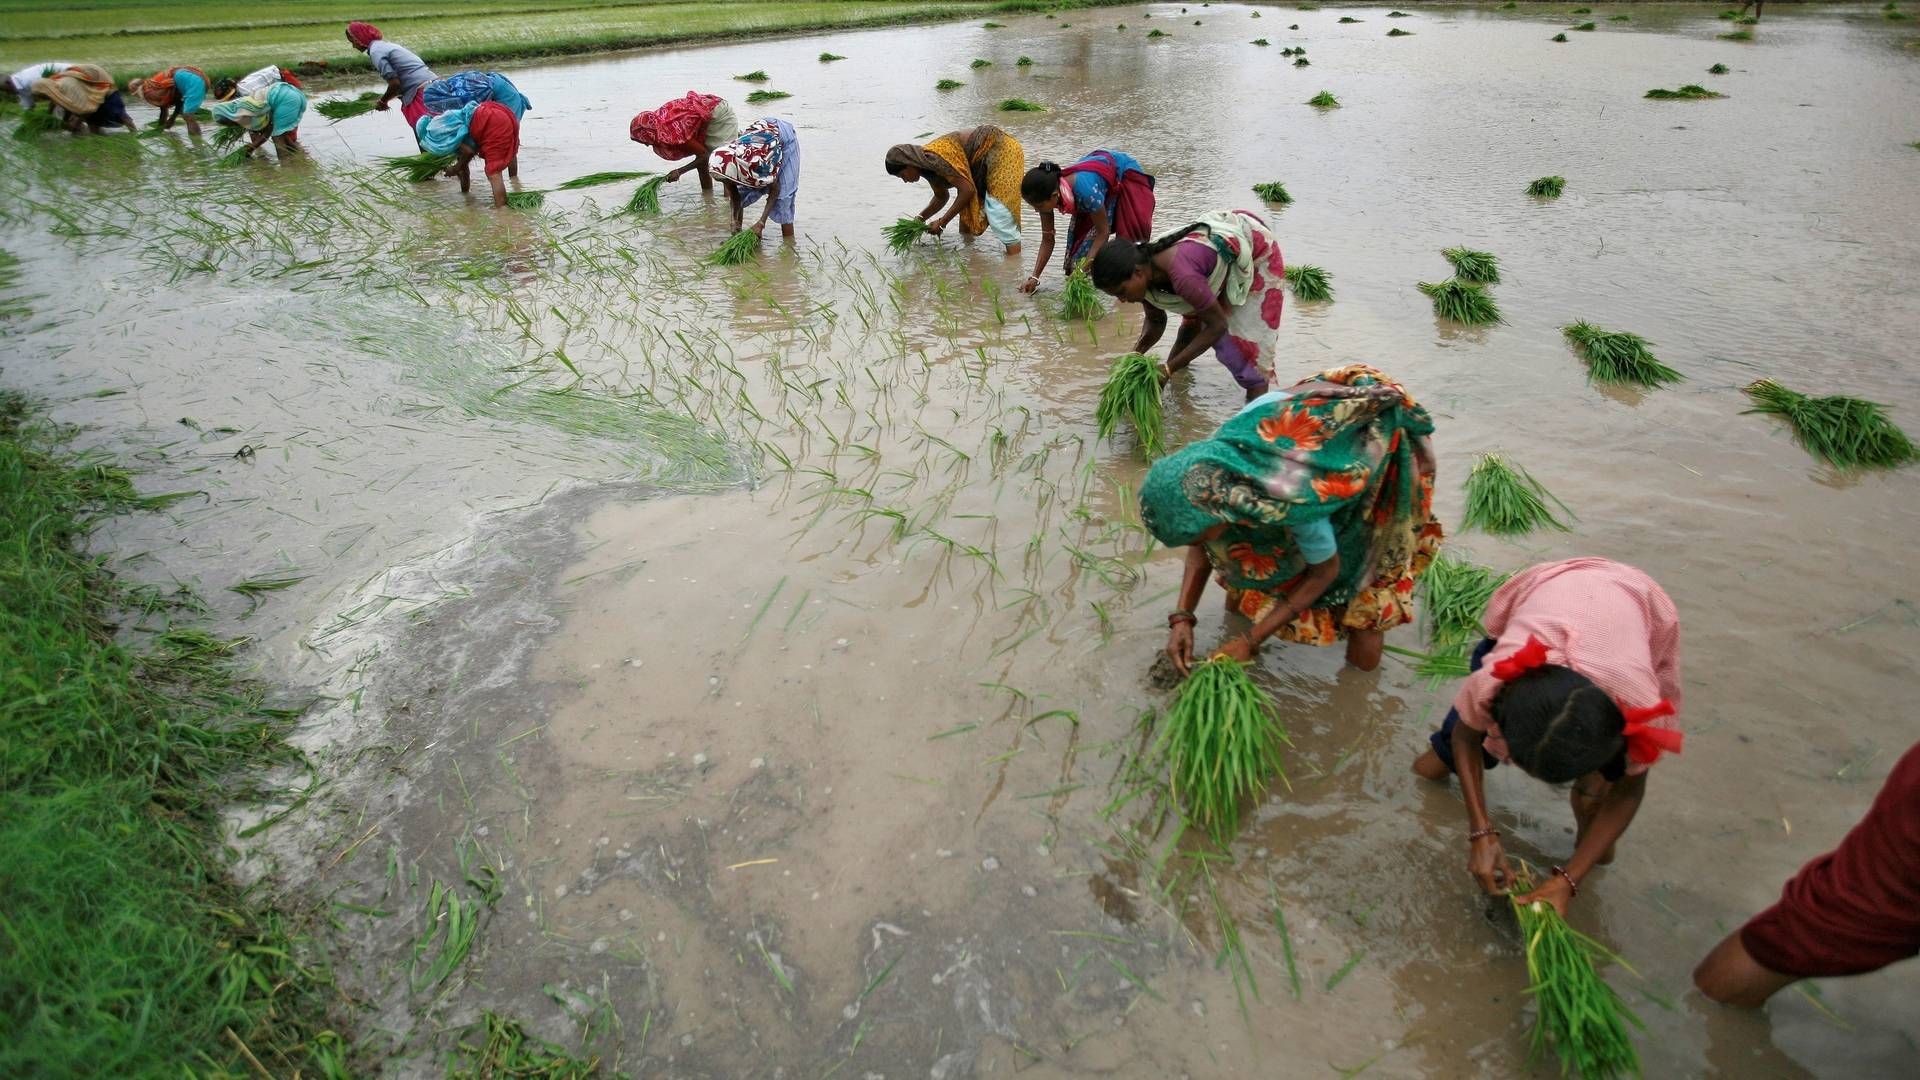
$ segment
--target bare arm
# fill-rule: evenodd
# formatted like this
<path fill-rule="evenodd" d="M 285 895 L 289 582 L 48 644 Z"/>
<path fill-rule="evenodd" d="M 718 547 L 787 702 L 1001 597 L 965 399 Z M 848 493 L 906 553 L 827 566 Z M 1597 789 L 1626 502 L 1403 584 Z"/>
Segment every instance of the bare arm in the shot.
<path fill-rule="evenodd" d="M 708 152 L 704 142 L 694 142 L 691 146 L 694 151 L 693 159 L 667 172 L 665 178 L 666 182 L 675 182 L 690 170 L 697 170 L 702 179 L 703 187 L 710 187 L 711 182 L 708 176 L 706 163 Z"/>
<path fill-rule="evenodd" d="M 928 174 L 927 179 L 932 192 L 931 200 L 918 216 L 921 221 L 927 221 L 945 205 L 952 190 L 945 184 L 932 176 Z"/>
<path fill-rule="evenodd" d="M 936 224 L 937 228 L 943 228 L 966 207 L 977 200 L 977 193 L 969 178 L 962 176 L 956 181 L 954 198 L 951 206 Z"/>
<path fill-rule="evenodd" d="M 1145 303 L 1143 307 L 1143 324 L 1141 333 L 1134 348 L 1134 352 L 1145 352 L 1152 348 L 1163 336 L 1167 321 L 1166 312 L 1150 303 Z"/>
<path fill-rule="evenodd" d="M 1647 774 L 1642 773 L 1610 783 L 1581 837 L 1573 856 L 1563 868 L 1574 882 L 1583 881 L 1591 870 L 1628 828 L 1644 798 Z M 1525 903 L 1538 899 L 1551 903 L 1564 915 L 1574 887 L 1566 878 L 1556 874 L 1520 900 Z"/>
<path fill-rule="evenodd" d="M 1182 370 L 1213 346 L 1226 332 L 1228 325 L 1225 308 L 1217 303 L 1196 313 L 1198 323 L 1183 323 L 1183 329 L 1174 349 L 1170 354 L 1166 366 L 1169 373 Z"/>
<path fill-rule="evenodd" d="M 1289 593 L 1243 636 L 1222 643 L 1218 653 L 1240 661 L 1250 660 L 1260 644 L 1312 606 L 1325 592 L 1338 576 L 1340 561 L 1337 554 L 1323 562 L 1309 565 L 1298 586 Z"/>
<path fill-rule="evenodd" d="M 1109 238 L 1111 230 L 1110 220 L 1103 206 L 1089 215 L 1091 222 L 1090 233 L 1091 245 L 1085 258 L 1089 261 L 1098 254 Z"/>
<path fill-rule="evenodd" d="M 762 234 L 770 215 L 771 210 L 780 193 L 781 188 L 780 177 L 776 174 L 773 183 L 767 190 L 766 197 L 762 200 L 763 209 L 757 222 L 752 228 L 756 235 Z"/>
<path fill-rule="evenodd" d="M 471 181 L 470 164 L 475 151 L 463 142 L 456 150 L 455 163 L 446 170 L 446 174 L 459 177 L 461 190 L 463 194 L 470 192 Z"/>
<path fill-rule="evenodd" d="M 1022 292 L 1032 292 L 1036 288 L 1055 245 L 1055 228 L 1054 213 L 1050 210 L 1040 211 L 1040 219 L 1042 234 L 1041 241 L 1033 271 L 1024 284 Z"/>
<path fill-rule="evenodd" d="M 1179 611 L 1190 613 L 1195 610 L 1205 590 L 1211 566 L 1203 543 L 1188 544 L 1184 562 L 1183 576 L 1178 598 Z M 1170 632 L 1165 652 L 1181 675 L 1187 675 L 1192 667 L 1193 626 L 1191 622 L 1170 619 Z"/>
<path fill-rule="evenodd" d="M 389 106 L 390 101 L 397 98 L 401 95 L 401 82 L 396 78 L 389 78 L 384 93 L 373 105 L 376 110 L 385 111 Z"/>
<path fill-rule="evenodd" d="M 1489 831 L 1491 824 L 1484 797 L 1483 732 L 1457 722 L 1450 737 L 1455 773 L 1460 783 L 1471 833 L 1484 833 L 1470 841 L 1469 871 L 1489 895 L 1503 895 L 1512 878 L 1499 837 Z"/>

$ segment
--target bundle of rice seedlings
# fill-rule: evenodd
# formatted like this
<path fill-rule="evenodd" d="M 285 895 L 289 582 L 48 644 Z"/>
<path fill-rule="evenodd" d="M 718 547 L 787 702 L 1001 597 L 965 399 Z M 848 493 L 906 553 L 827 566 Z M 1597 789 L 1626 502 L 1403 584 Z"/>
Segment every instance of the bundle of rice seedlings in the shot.
<path fill-rule="evenodd" d="M 14 132 L 14 138 L 25 141 L 35 139 L 43 134 L 62 129 L 62 120 L 49 109 L 35 109 L 24 114 Z"/>
<path fill-rule="evenodd" d="M 1591 14 L 1592 10 L 1590 7 L 1586 7 L 1582 6 L 1571 10 L 1570 14 L 1577 15 Z"/>
<path fill-rule="evenodd" d="M 1597 30 L 1597 24 L 1593 22 L 1585 22 L 1569 28 L 1575 31 L 1588 32 Z"/>
<path fill-rule="evenodd" d="M 760 82 L 766 81 L 771 77 L 763 70 L 756 70 L 745 74 L 733 76 L 737 81 Z"/>
<path fill-rule="evenodd" d="M 1721 75 L 1729 73 L 1729 67 L 1723 63 L 1716 63 L 1708 69 L 1708 74 Z"/>
<path fill-rule="evenodd" d="M 1736 25 L 1744 25 L 1748 26 L 1755 25 L 1759 22 L 1759 18 L 1752 16 L 1744 16 L 1735 20 Z"/>
<path fill-rule="evenodd" d="M 1482 454 L 1466 480 L 1463 525 L 1467 529 L 1478 528 L 1488 533 L 1506 535 L 1530 533 L 1543 525 L 1567 532 L 1569 527 L 1556 517 L 1548 504 L 1549 500 L 1566 512 L 1566 507 L 1523 468 L 1509 462 L 1501 453 Z"/>
<path fill-rule="evenodd" d="M 942 91 L 956 89 L 965 85 L 963 82 L 951 79 L 941 79 L 936 84 L 935 88 Z"/>
<path fill-rule="evenodd" d="M 506 208 L 516 210 L 534 210 L 543 206 L 546 198 L 545 191 L 518 191 L 508 193 L 506 197 Z"/>
<path fill-rule="evenodd" d="M 1310 66 L 1310 62 L 1305 56 L 1300 56 L 1295 59 L 1294 64 L 1295 68 Z"/>
<path fill-rule="evenodd" d="M 1569 40 L 1564 32 L 1562 33 L 1558 33 L 1551 38 L 1550 40 L 1557 43 L 1567 43 Z"/>
<path fill-rule="evenodd" d="M 1016 61 L 1016 67 L 1027 67 L 1033 65 L 1033 61 L 1030 57 L 1022 55 Z"/>
<path fill-rule="evenodd" d="M 1716 17 L 1719 19 L 1732 21 L 1740 17 L 1739 11 L 1730 9 L 1721 11 Z"/>
<path fill-rule="evenodd" d="M 1564 335 L 1581 353 L 1587 364 L 1591 381 L 1609 384 L 1629 384 L 1654 387 L 1684 380 L 1684 376 L 1655 358 L 1646 340 L 1632 333 L 1608 331 L 1583 320 L 1562 328 Z"/>
<path fill-rule="evenodd" d="M 362 115 L 373 111 L 380 93 L 368 91 L 353 99 L 324 101 L 313 106 L 316 112 L 334 122 Z"/>
<path fill-rule="evenodd" d="M 1920 453 L 1905 432 L 1885 416 L 1886 406 L 1857 398 L 1842 396 L 1811 397 L 1764 378 L 1744 388 L 1756 405 L 1748 411 L 1780 416 L 1789 424 L 1795 439 L 1806 451 L 1842 470 L 1897 467 L 1914 461 Z"/>
<path fill-rule="evenodd" d="M 1195 665 L 1160 719 L 1160 731 L 1148 757 L 1166 769 L 1172 794 L 1185 808 L 1185 820 L 1205 831 L 1218 844 L 1225 848 L 1239 832 L 1242 798 L 1263 794 L 1274 776 L 1286 783 L 1281 757 L 1282 748 L 1292 745 L 1271 699 L 1253 683 L 1240 662 L 1218 657 Z"/>
<path fill-rule="evenodd" d="M 1284 273 L 1296 299 L 1307 301 L 1327 301 L 1333 299 L 1329 273 L 1320 267 L 1309 264 L 1288 265 Z"/>
<path fill-rule="evenodd" d="M 998 107 L 999 111 L 1016 112 L 1037 112 L 1046 111 L 1044 106 L 1026 99 L 1018 98 L 1009 98 L 1001 101 Z"/>
<path fill-rule="evenodd" d="M 1253 190 L 1256 195 L 1266 202 L 1282 205 L 1290 204 L 1293 200 L 1282 182 L 1275 181 L 1253 185 Z"/>
<path fill-rule="evenodd" d="M 570 190 L 647 177 L 650 173 L 643 171 L 603 171 L 580 176 L 557 185 L 559 190 Z"/>
<path fill-rule="evenodd" d="M 1267 47 L 1270 43 L 1267 38 L 1259 38 L 1253 40 L 1250 44 L 1261 47 Z"/>
<path fill-rule="evenodd" d="M 979 69 L 992 66 L 992 62 L 982 58 L 975 58 L 970 65 L 973 69 Z"/>
<path fill-rule="evenodd" d="M 637 186 L 624 208 L 625 212 L 635 214 L 655 214 L 660 212 L 661 208 L 659 193 L 665 182 L 665 174 L 652 177 Z"/>
<path fill-rule="evenodd" d="M 213 147 L 224 150 L 232 147 L 242 139 L 246 134 L 245 130 L 235 124 L 222 124 L 217 126 L 210 138 Z"/>
<path fill-rule="evenodd" d="M 1151 355 L 1129 352 L 1116 360 L 1101 391 L 1096 411 L 1097 432 L 1101 438 L 1108 438 L 1116 431 L 1121 420 L 1126 419 L 1134 426 L 1143 454 L 1148 457 L 1156 456 L 1163 447 L 1162 431 L 1161 380 L 1158 362 Z"/>
<path fill-rule="evenodd" d="M 1609 17 L 1609 22 L 1626 22 L 1631 21 L 1631 17 L 1627 15 L 1622 14 Z"/>
<path fill-rule="evenodd" d="M 1424 282 L 1418 283 L 1418 288 L 1432 299 L 1435 313 L 1441 317 L 1467 325 L 1477 325 L 1502 322 L 1503 318 L 1493 297 L 1480 285 L 1454 278 L 1443 282 L 1434 283 Z"/>
<path fill-rule="evenodd" d="M 1442 255 L 1453 265 L 1456 277 L 1463 281 L 1484 284 L 1497 284 L 1500 280 L 1497 257 L 1491 253 L 1460 247 L 1442 249 Z"/>
<path fill-rule="evenodd" d="M 1393 10 L 1388 13 L 1386 17 L 1391 18 L 1401 18 L 1410 17 L 1408 13 L 1396 10 Z"/>
<path fill-rule="evenodd" d="M 1525 945 L 1530 994 L 1536 1007 L 1529 1063 L 1544 1056 L 1549 1047 L 1560 1060 L 1563 1072 L 1576 1072 L 1584 1080 L 1606 1080 L 1618 1076 L 1641 1076 L 1641 1065 L 1627 1025 L 1644 1030 L 1644 1025 L 1598 972 L 1599 961 L 1610 961 L 1627 966 L 1617 955 L 1569 926 L 1550 904 L 1538 901 L 1523 906 L 1517 899 L 1533 888 L 1531 877 L 1522 871 L 1513 890 L 1514 909 Z"/>
<path fill-rule="evenodd" d="M 1424 605 L 1423 616 L 1429 652 L 1417 669 L 1423 675 L 1466 675 L 1473 646 L 1486 635 L 1481 620 L 1492 594 L 1511 576 L 1482 565 L 1454 557 L 1443 551 L 1433 559 L 1418 583 Z"/>
<path fill-rule="evenodd" d="M 1362 20 L 1356 18 L 1343 16 L 1337 21 L 1341 24 L 1351 24 L 1361 22 Z"/>
<path fill-rule="evenodd" d="M 755 104 L 787 98 L 793 95 L 787 92 L 770 90 L 757 90 L 748 94 L 744 101 L 749 104 Z"/>
<path fill-rule="evenodd" d="M 1148 33 L 1147 37 L 1151 39 L 1171 36 L 1170 34 L 1159 29 L 1155 28 Z"/>
<path fill-rule="evenodd" d="M 989 21 L 982 24 L 982 29 L 993 29 L 1002 28 L 1003 24 L 991 21 Z"/>
<path fill-rule="evenodd" d="M 1323 90 L 1310 99 L 1306 103 L 1313 107 L 1325 109 L 1337 107 L 1341 104 L 1336 97 L 1329 92 Z"/>
<path fill-rule="evenodd" d="M 909 217 L 902 217 L 883 229 L 888 248 L 895 253 L 903 252 L 909 249 L 917 239 L 928 231 L 927 223 L 919 218 Z"/>
<path fill-rule="evenodd" d="M 1718 35 L 1718 39 L 1725 40 L 1742 42 L 1751 41 L 1754 39 L 1752 31 L 1746 30 L 1738 30 L 1727 33 Z"/>
<path fill-rule="evenodd" d="M 821 52 L 818 57 L 819 62 L 825 63 L 837 61 L 845 59 L 845 56 L 828 52 Z"/>
<path fill-rule="evenodd" d="M 1104 309 L 1099 292 L 1083 267 L 1076 267 L 1067 277 L 1061 296 L 1059 312 L 1061 318 L 1071 320 L 1088 320 L 1103 313 Z"/>
<path fill-rule="evenodd" d="M 424 182 L 432 179 L 454 164 L 454 155 L 423 153 L 393 157 L 383 157 L 379 159 L 381 167 L 397 174 L 404 174 L 411 182 Z"/>
<path fill-rule="evenodd" d="M 1389 30 L 1386 36 L 1390 37 L 1413 36 L 1412 32 L 1402 30 L 1396 27 Z"/>
<path fill-rule="evenodd" d="M 753 258 L 758 249 L 760 237 L 751 230 L 743 229 L 734 233 L 715 250 L 706 260 L 710 265 L 729 266 L 741 264 Z"/>
<path fill-rule="evenodd" d="M 1719 98 L 1725 96 L 1697 84 L 1687 84 L 1674 91 L 1661 88 L 1651 89 L 1645 93 L 1644 98 L 1660 100 L 1701 99 Z"/>
<path fill-rule="evenodd" d="M 1527 195 L 1543 198 L 1559 198 L 1563 193 L 1565 185 L 1565 177 L 1557 176 L 1545 176 L 1532 181 L 1527 188 Z"/>
<path fill-rule="evenodd" d="M 240 166 L 246 162 L 250 156 L 251 147 L 243 146 L 235 149 L 220 157 L 216 162 L 218 166 L 228 168 Z"/>

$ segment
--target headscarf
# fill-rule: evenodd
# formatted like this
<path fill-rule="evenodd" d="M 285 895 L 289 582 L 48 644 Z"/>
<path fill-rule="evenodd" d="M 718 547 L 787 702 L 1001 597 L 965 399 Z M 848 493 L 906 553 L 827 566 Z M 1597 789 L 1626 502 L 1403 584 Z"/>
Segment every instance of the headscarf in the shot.
<path fill-rule="evenodd" d="M 216 119 L 232 123 L 248 131 L 266 131 L 276 137 L 296 129 L 306 110 L 306 96 L 298 89 L 286 83 L 276 83 L 265 90 L 243 97 L 216 103 L 210 108 Z"/>
<path fill-rule="evenodd" d="M 133 80 L 128 90 L 136 92 L 149 104 L 157 108 L 179 107 L 183 112 L 196 112 L 203 104 L 209 85 L 208 78 L 203 70 L 189 66 L 176 66 L 156 73 L 148 78 Z"/>
<path fill-rule="evenodd" d="M 47 77 L 36 80 L 32 86 L 32 94 L 50 99 L 53 104 L 75 116 L 87 116 L 99 110 L 109 95 L 115 93 L 116 87 L 113 77 L 100 66 L 89 64 L 78 64 Z"/>
<path fill-rule="evenodd" d="M 704 134 L 716 113 L 725 104 L 719 96 L 690 91 L 683 97 L 671 100 L 656 109 L 639 112 L 630 122 L 630 138 L 634 142 L 653 147 L 661 157 L 671 160 L 686 156 L 693 142 Z M 738 132 L 727 132 L 728 139 Z M 671 155 L 667 151 L 680 151 Z M 716 147 L 708 146 L 709 152 Z"/>
<path fill-rule="evenodd" d="M 350 42 L 357 48 L 365 48 L 374 41 L 381 40 L 383 35 L 378 28 L 368 23 L 359 21 L 352 21 L 346 26 L 346 35 Z"/>
<path fill-rule="evenodd" d="M 936 154 L 917 144 L 904 143 L 894 145 L 886 151 L 885 160 L 890 175 L 897 175 L 901 169 L 910 167 L 918 170 L 923 174 L 931 174 L 950 186 L 955 185 L 955 171 L 948 163 Z"/>
<path fill-rule="evenodd" d="M 416 139 L 424 152 L 441 155 L 452 155 L 467 136 L 474 115 L 481 102 L 470 102 L 465 105 L 441 114 L 422 117 L 415 125 Z"/>
<path fill-rule="evenodd" d="M 1369 572 L 1369 549 L 1385 531 L 1417 526 L 1419 471 L 1412 441 L 1433 432 L 1432 418 L 1396 383 L 1372 367 L 1357 364 L 1316 374 L 1285 391 L 1257 399 L 1212 435 L 1153 464 L 1140 491 L 1142 521 L 1160 542 L 1173 546 L 1191 544 L 1216 525 L 1228 525 L 1227 539 L 1270 548 L 1283 529 L 1331 518 L 1343 563 L 1332 602 L 1343 603 L 1362 574 Z M 1269 581 L 1289 579 L 1288 567 L 1263 575 Z"/>

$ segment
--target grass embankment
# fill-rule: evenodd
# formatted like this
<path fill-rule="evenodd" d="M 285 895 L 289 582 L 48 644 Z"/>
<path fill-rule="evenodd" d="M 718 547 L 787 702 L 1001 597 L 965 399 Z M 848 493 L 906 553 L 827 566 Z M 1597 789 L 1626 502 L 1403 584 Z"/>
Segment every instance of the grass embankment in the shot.
<path fill-rule="evenodd" d="M 634 48 L 668 43 L 978 17 L 987 14 L 1102 6 L 1119 0 L 735 0 L 480 0 L 470 3 L 316 2 L 259 9 L 237 7 L 222 0 L 184 0 L 174 5 L 104 0 L 81 16 L 23 0 L 0 0 L 0 22 L 9 28 L 0 45 L 0 68 L 10 70 L 49 58 L 101 64 L 123 79 L 174 64 L 194 64 L 216 76 L 243 74 L 269 63 L 293 67 L 322 82 L 372 79 L 367 60 L 344 41 L 344 26 L 353 19 L 377 24 L 387 38 L 416 51 L 443 74 L 487 62 Z"/>
<path fill-rule="evenodd" d="M 0 390 L 0 897 L 0 1076 L 345 1075 L 343 1043 L 323 1026 L 330 988 L 324 973 L 302 968 L 292 920 L 232 883 L 225 872 L 217 817 L 221 806 L 243 796 L 245 771 L 293 757 L 278 735 L 289 714 L 264 708 L 258 691 L 234 678 L 229 655 L 240 645 L 167 620 L 192 608 L 151 588 L 123 583 L 85 549 L 94 524 L 107 515 L 163 505 L 169 497 L 141 498 L 125 472 L 95 456 L 68 452 L 64 434 L 36 418 L 22 397 Z M 115 623 L 122 615 L 158 624 L 153 633 L 129 634 Z"/>

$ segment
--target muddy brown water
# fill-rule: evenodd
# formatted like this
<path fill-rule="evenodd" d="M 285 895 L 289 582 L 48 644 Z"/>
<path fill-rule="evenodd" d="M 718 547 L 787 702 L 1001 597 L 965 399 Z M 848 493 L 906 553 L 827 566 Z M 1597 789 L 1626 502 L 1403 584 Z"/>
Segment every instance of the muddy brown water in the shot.
<path fill-rule="evenodd" d="M 1595 876 L 1573 918 L 1638 969 L 1608 973 L 1649 1029 L 1638 1041 L 1650 1076 L 1899 1076 L 1912 1071 L 1920 967 L 1822 983 L 1751 1016 L 1714 1008 L 1689 990 L 1691 964 L 1857 819 L 1913 733 L 1920 590 L 1906 541 L 1920 524 L 1915 474 L 1833 476 L 1737 393 L 1755 376 L 1887 402 L 1916 431 L 1920 158 L 1911 147 L 1920 55 L 1873 7 L 1770 11 L 1753 44 L 1726 42 L 1709 9 L 1639 5 L 1557 46 L 1558 14 L 1189 5 L 1091 11 L 602 58 L 512 71 L 534 101 L 521 172 L 526 187 L 654 161 L 624 138 L 630 113 L 693 87 L 745 97 L 727 75 L 766 68 L 803 140 L 799 243 L 739 272 L 700 268 L 725 215 L 683 181 L 657 222 L 602 217 L 625 187 L 556 193 L 533 220 L 475 210 L 446 183 L 408 190 L 350 167 L 411 146 L 393 116 L 304 127 L 313 162 L 216 173 L 169 139 L 142 147 L 48 144 L 12 175 L 4 247 L 22 257 L 33 314 L 8 324 L 6 374 L 150 469 L 148 487 L 204 493 L 108 537 L 144 576 L 196 585 L 267 676 L 324 698 L 301 733 L 327 785 L 272 831 L 252 864 L 329 899 L 342 978 L 370 1006 L 363 1044 L 395 1073 L 426 1073 L 483 1007 L 640 1074 L 669 1076 L 1512 1075 L 1528 1072 L 1524 970 L 1514 938 L 1467 879 L 1458 796 L 1406 773 L 1447 699 L 1395 660 L 1362 676 L 1331 651 L 1269 645 L 1261 669 L 1291 729 L 1290 787 L 1259 805 L 1225 865 L 1167 891 L 1103 811 L 1136 734 L 1180 561 L 1143 543 L 1129 495 L 1142 471 L 1129 441 L 1095 442 L 1090 413 L 1106 359 L 1129 344 L 1137 315 L 1110 314 L 1089 334 L 1015 292 L 1028 264 L 950 239 L 888 256 L 877 229 L 925 200 L 881 171 L 887 144 L 991 118 L 1021 137 L 1031 160 L 1117 146 L 1158 174 L 1162 226 L 1250 198 L 1253 182 L 1284 180 L 1297 201 L 1274 215 L 1287 256 L 1333 273 L 1332 304 L 1288 304 L 1279 347 L 1283 375 L 1364 359 L 1400 377 L 1438 416 L 1443 520 L 1458 521 L 1460 481 L 1478 451 L 1510 451 L 1575 511 L 1574 530 L 1505 541 L 1455 532 L 1450 547 L 1503 569 L 1584 552 L 1631 560 L 1667 585 L 1684 617 L 1687 753 L 1662 765 L 1616 864 Z M 1557 329 L 1578 317 L 1643 334 L 1689 381 L 1646 395 L 1590 388 Z M 1413 283 L 1440 278 L 1454 243 L 1498 253 L 1505 325 L 1471 330 L 1437 322 Z M 1517 854 L 1552 862 L 1569 851 L 1571 818 L 1557 793 L 1502 770 L 1489 796 Z M 435 881 L 482 913 L 467 964 L 431 986 L 415 953 Z M 1168 395 L 1173 438 L 1201 437 L 1235 408 L 1233 383 L 1204 359 Z M 1244 1005 L 1224 969 L 1214 894 L 1242 936 L 1259 989 Z M 305 578 L 252 610 L 226 586 L 269 573 Z M 1646 88 L 1707 81 L 1726 99 L 1645 102 Z M 1527 180 L 1566 175 L 1557 203 L 1522 196 Z M 1291 991 L 1275 907 L 1285 914 L 1301 986 Z M 1046 114 L 991 113 L 1015 94 L 1046 103 Z M 1214 592 L 1200 634 L 1220 632 Z"/>

